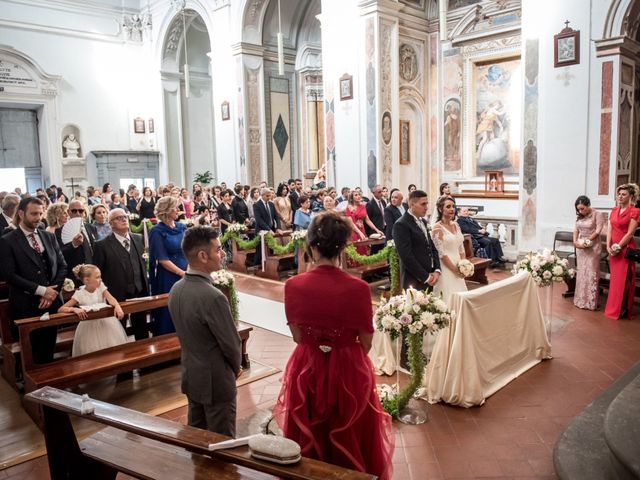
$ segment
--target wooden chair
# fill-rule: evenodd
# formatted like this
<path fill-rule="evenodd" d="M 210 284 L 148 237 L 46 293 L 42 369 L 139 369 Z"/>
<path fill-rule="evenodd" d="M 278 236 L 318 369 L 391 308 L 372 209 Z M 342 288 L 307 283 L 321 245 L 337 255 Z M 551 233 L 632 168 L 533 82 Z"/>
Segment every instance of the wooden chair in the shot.
<path fill-rule="evenodd" d="M 474 266 L 474 274 L 465 280 L 472 281 L 485 285 L 489 283 L 486 275 L 486 270 L 491 263 L 490 259 L 477 257 L 474 256 L 472 239 L 470 234 L 464 234 L 464 242 L 463 244 L 465 252 L 465 256 Z"/>
<path fill-rule="evenodd" d="M 292 465 L 280 465 L 256 459 L 251 456 L 247 446 L 215 451 L 209 450 L 209 445 L 229 439 L 229 437 L 92 399 L 94 413 L 81 415 L 81 396 L 51 387 L 45 387 L 25 396 L 26 400 L 42 409 L 45 438 L 51 479 L 114 479 L 119 471 L 139 478 L 162 479 L 260 479 L 273 478 L 309 480 L 317 479 L 330 480 L 349 479 L 356 480 L 375 479 L 372 475 L 351 470 L 303 457 L 300 462 Z M 70 414 L 108 426 L 102 430 L 79 442 L 71 424 Z"/>

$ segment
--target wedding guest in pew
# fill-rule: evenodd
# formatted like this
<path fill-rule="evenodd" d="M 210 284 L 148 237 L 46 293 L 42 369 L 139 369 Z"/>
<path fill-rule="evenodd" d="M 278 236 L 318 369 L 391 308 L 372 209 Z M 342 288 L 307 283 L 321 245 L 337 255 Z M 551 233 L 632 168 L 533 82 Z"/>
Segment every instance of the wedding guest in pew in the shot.
<path fill-rule="evenodd" d="M 5 234 L 10 232 L 16 228 L 14 222 L 13 224 L 13 219 L 19 203 L 20 201 L 20 197 L 14 194 L 7 194 L 1 201 L 2 214 L 0 216 L 0 234 L 4 235 Z"/>
<path fill-rule="evenodd" d="M 158 222 L 149 233 L 149 282 L 152 295 L 156 295 L 169 292 L 171 288 L 178 280 L 184 276 L 187 266 L 187 261 L 181 248 L 181 243 L 186 229 L 185 225 L 177 221 L 179 214 L 177 197 L 167 196 L 162 198 L 156 203 L 155 214 Z M 175 332 L 175 328 L 167 307 L 154 310 L 153 315 L 153 332 L 154 336 Z"/>
<path fill-rule="evenodd" d="M 67 265 L 54 235 L 41 229 L 37 228 L 44 213 L 43 203 L 37 198 L 22 199 L 17 208 L 17 228 L 0 238 L 0 272 L 9 285 L 9 295 L 10 315 L 12 320 L 43 315 L 47 312 L 55 313 L 62 304 L 60 290 L 67 272 Z M 57 331 L 57 327 L 46 327 L 33 332 L 30 339 L 33 350 L 34 361 L 39 364 L 52 361 L 55 348 Z M 18 337 L 17 328 L 12 324 L 14 337 Z"/>
<path fill-rule="evenodd" d="M 384 208 L 385 232 L 385 236 L 388 240 L 392 240 L 393 226 L 398 219 L 403 215 L 406 210 L 403 204 L 403 196 L 399 189 L 394 188 L 391 191 L 390 203 Z"/>
<path fill-rule="evenodd" d="M 90 216 L 91 217 L 93 226 L 96 228 L 97 238 L 96 242 L 105 238 L 112 233 L 111 227 L 108 221 L 108 215 L 109 213 L 106 206 L 102 204 L 98 204 L 91 207 L 91 211 Z"/>
<path fill-rule="evenodd" d="M 81 229 L 79 233 L 75 235 L 71 242 L 64 244 L 62 240 L 62 227 L 57 228 L 55 232 L 68 268 L 67 277 L 75 281 L 77 287 L 80 287 L 79 283 L 72 273 L 72 269 L 77 265 L 85 263 L 92 263 L 93 259 L 93 252 L 94 244 L 97 239 L 97 232 L 95 226 L 85 222 L 86 211 L 81 202 L 74 200 L 69 203 L 69 220 L 76 218 L 82 219 Z"/>
<path fill-rule="evenodd" d="M 311 216 L 312 214 L 310 206 L 311 206 L 310 199 L 303 194 L 299 198 L 299 207 L 295 213 L 293 225 L 294 230 L 306 230 L 311 222 Z"/>
<path fill-rule="evenodd" d="M 476 244 L 480 247 L 484 248 L 491 261 L 490 267 L 494 268 L 499 267 L 505 264 L 506 260 L 503 256 L 503 251 L 499 239 L 494 237 L 490 237 L 488 233 L 476 220 L 471 217 L 467 207 L 460 207 L 457 220 L 463 234 L 470 234 L 474 245 Z"/>
<path fill-rule="evenodd" d="M 128 217 L 123 209 L 115 209 L 109 212 L 109 223 L 112 233 L 95 244 L 94 255 L 94 263 L 102 273 L 102 278 L 110 293 L 120 302 L 128 299 L 148 296 L 149 292 L 145 261 L 143 257 L 144 251 L 144 242 L 141 234 L 130 232 Z M 131 327 L 136 340 L 148 338 L 149 334 L 146 311 L 130 314 Z"/>
<path fill-rule="evenodd" d="M 213 286 L 211 273 L 220 269 L 225 254 L 220 244 L 217 231 L 209 227 L 190 228 L 184 235 L 182 248 L 189 264 L 186 273 L 171 289 L 169 297 L 169 308 L 181 345 L 182 375 L 182 392 L 188 397 L 188 425 L 234 437 L 236 414 L 236 378 L 241 374 L 241 343 L 226 296 Z"/>
<path fill-rule="evenodd" d="M 273 414 L 283 430 L 284 435 L 300 444 L 304 456 L 379 476 L 383 480 L 390 480 L 394 439 L 390 416 L 384 412 L 377 396 L 373 367 L 367 355 L 371 345 L 373 334 L 371 297 L 367 283 L 350 275 L 339 268 L 341 253 L 349 241 L 352 229 L 348 222 L 338 214 L 328 212 L 316 216 L 309 227 L 307 236 L 308 252 L 315 265 L 314 269 L 291 278 L 285 285 L 284 299 L 287 322 L 297 345 L 287 364 L 282 381 L 283 385 Z M 336 285 L 340 285 L 342 295 L 333 295 Z"/>
<path fill-rule="evenodd" d="M 264 187 L 260 191 L 261 199 L 257 201 L 253 204 L 254 217 L 255 221 L 255 228 L 256 234 L 261 231 L 269 231 L 276 232 L 277 228 L 277 217 L 276 210 L 273 204 L 270 200 L 273 193 L 269 188 Z M 255 260 L 255 266 L 261 266 L 262 262 L 262 253 L 259 245 L 256 249 Z"/>
<path fill-rule="evenodd" d="M 93 308 L 100 308 L 106 304 L 113 306 L 115 317 L 110 317 L 80 322 L 76 329 L 72 350 L 72 357 L 84 355 L 92 352 L 126 343 L 128 339 L 125 331 L 119 320 L 124 319 L 124 314 L 117 300 L 109 292 L 102 280 L 100 268 L 90 264 L 82 264 L 74 267 L 73 272 L 83 284 L 73 295 L 58 311 L 62 313 L 74 313 L 81 319 L 87 319 L 87 311 Z"/>
<path fill-rule="evenodd" d="M 246 198 L 248 191 L 241 185 L 239 185 L 234 188 L 236 194 L 233 199 L 231 204 L 233 212 L 234 221 L 240 224 L 248 225 L 250 223 L 249 208 Z"/>

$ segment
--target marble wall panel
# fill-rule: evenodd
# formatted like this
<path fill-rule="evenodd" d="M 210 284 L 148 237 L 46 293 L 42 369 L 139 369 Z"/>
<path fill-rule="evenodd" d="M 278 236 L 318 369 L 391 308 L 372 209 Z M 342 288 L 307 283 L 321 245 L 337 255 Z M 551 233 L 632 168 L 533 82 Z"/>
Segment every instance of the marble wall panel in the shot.
<path fill-rule="evenodd" d="M 601 113 L 600 130 L 599 166 L 598 195 L 609 195 L 610 160 L 611 152 L 612 102 L 613 61 L 606 61 L 602 65 Z"/>

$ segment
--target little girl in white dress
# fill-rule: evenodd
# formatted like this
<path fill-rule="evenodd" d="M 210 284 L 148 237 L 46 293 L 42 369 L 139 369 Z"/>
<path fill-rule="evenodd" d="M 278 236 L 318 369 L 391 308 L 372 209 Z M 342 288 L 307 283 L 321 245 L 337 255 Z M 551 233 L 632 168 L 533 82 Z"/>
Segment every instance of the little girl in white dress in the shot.
<path fill-rule="evenodd" d="M 125 316 L 118 302 L 108 291 L 106 286 L 102 283 L 100 270 L 94 265 L 88 264 L 82 264 L 74 267 L 73 272 L 84 285 L 77 290 L 69 301 L 64 304 L 58 311 L 64 313 L 74 313 L 83 320 L 78 324 L 75 334 L 72 351 L 73 357 L 90 353 L 99 350 L 126 343 L 128 339 L 125 331 L 119 320 Z M 111 317 L 86 321 L 88 311 L 96 311 L 109 305 L 113 306 L 116 317 Z"/>

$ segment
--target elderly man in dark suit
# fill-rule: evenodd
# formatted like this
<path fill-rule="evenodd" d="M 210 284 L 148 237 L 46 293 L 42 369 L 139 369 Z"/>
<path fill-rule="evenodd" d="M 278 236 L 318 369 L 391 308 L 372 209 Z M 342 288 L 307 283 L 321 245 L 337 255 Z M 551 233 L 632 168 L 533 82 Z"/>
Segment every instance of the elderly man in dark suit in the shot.
<path fill-rule="evenodd" d="M 440 263 L 438 254 L 428 229 L 428 225 L 424 218 L 427 212 L 428 202 L 426 191 L 416 190 L 409 194 L 409 209 L 393 226 L 393 237 L 400 261 L 400 272 L 401 288 L 411 287 L 419 289 L 431 289 L 439 279 L 440 273 Z"/>
<path fill-rule="evenodd" d="M 403 196 L 399 189 L 391 189 L 390 199 L 390 203 L 386 206 L 384 211 L 385 231 L 385 236 L 388 240 L 393 238 L 393 227 L 396 221 L 404 215 L 406 209 L 403 205 Z"/>
<path fill-rule="evenodd" d="M 79 279 L 75 278 L 72 271 L 75 266 L 86 263 L 93 263 L 93 249 L 98 237 L 96 227 L 88 223 L 83 221 L 80 232 L 76 234 L 72 241 L 66 244 L 62 243 L 62 231 L 63 227 L 58 228 L 55 233 L 59 243 L 68 268 L 67 277 L 73 279 L 77 286 L 81 286 Z M 70 219 L 77 218 L 85 218 L 86 211 L 82 203 L 78 200 L 72 200 L 69 204 L 68 211 Z"/>
<path fill-rule="evenodd" d="M 109 212 L 109 223 L 113 232 L 103 239 L 95 243 L 93 259 L 94 263 L 101 271 L 104 284 L 108 287 L 109 291 L 119 302 L 132 298 L 143 297 L 149 295 L 148 281 L 144 256 L 144 243 L 142 235 L 130 232 L 128 217 L 123 209 L 117 208 Z M 130 315 L 132 329 L 136 340 L 148 338 L 149 330 L 146 319 L 146 312 L 139 312 Z"/>
<path fill-rule="evenodd" d="M 261 199 L 253 204 L 255 227 L 256 234 L 261 231 L 270 231 L 275 232 L 277 227 L 276 220 L 276 212 L 275 207 L 271 201 L 273 193 L 269 188 L 265 187 L 261 189 Z M 257 246 L 255 257 L 255 265 L 260 266 L 262 262 L 262 254 L 260 245 Z"/>
<path fill-rule="evenodd" d="M 489 236 L 487 231 L 474 219 L 470 215 L 467 207 L 460 207 L 457 220 L 463 234 L 470 234 L 475 248 L 480 247 L 484 248 L 491 261 L 490 267 L 498 267 L 506 263 L 506 259 L 503 258 L 503 252 L 499 239 L 495 238 Z"/>
<path fill-rule="evenodd" d="M 13 194 L 7 194 L 2 200 L 1 204 L 2 212 L 0 215 L 0 235 L 5 233 L 9 233 L 14 227 L 12 222 L 20 200 L 20 196 Z"/>
<path fill-rule="evenodd" d="M 386 232 L 386 227 L 384 215 L 384 210 L 386 207 L 386 203 L 382 197 L 382 185 L 376 185 L 371 189 L 372 197 L 366 204 L 367 215 L 371 221 L 380 232 Z M 371 248 L 371 254 L 375 254 L 385 246 L 383 245 L 373 245 Z M 365 221 L 365 229 L 367 236 L 369 236 L 376 232 L 369 227 Z"/>
<path fill-rule="evenodd" d="M 67 267 L 62 253 L 54 235 L 38 228 L 44 213 L 44 204 L 40 199 L 30 197 L 20 201 L 17 209 L 18 227 L 0 238 L 0 269 L 9 286 L 9 295 L 10 313 L 12 320 L 43 315 L 46 312 L 55 313 L 62 304 L 60 293 L 67 271 Z M 39 329 L 32 333 L 30 337 L 35 363 L 44 363 L 52 361 L 55 348 L 57 329 L 55 326 Z M 17 336 L 17 328 L 13 325 L 15 335 Z"/>
<path fill-rule="evenodd" d="M 236 378 L 241 374 L 241 342 L 234 323 L 227 297 L 212 284 L 211 273 L 220 269 L 224 255 L 217 232 L 208 226 L 188 229 L 182 242 L 182 248 L 188 261 L 188 268 L 184 277 L 172 286 L 169 296 L 169 310 L 181 344 L 182 372 L 182 391 L 188 397 L 188 423 L 192 426 L 235 437 L 236 401 Z"/>

